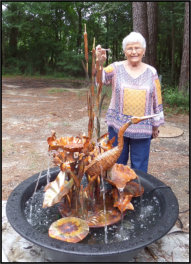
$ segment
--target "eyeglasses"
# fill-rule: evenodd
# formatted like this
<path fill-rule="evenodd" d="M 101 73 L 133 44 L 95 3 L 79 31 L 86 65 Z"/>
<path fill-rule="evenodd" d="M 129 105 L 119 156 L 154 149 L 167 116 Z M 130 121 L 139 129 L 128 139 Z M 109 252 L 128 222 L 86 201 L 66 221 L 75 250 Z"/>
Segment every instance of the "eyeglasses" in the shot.
<path fill-rule="evenodd" d="M 129 53 L 133 52 L 134 49 L 137 53 L 138 52 L 142 51 L 143 48 L 137 47 L 134 48 L 130 47 L 132 48 L 128 48 L 125 50 Z"/>

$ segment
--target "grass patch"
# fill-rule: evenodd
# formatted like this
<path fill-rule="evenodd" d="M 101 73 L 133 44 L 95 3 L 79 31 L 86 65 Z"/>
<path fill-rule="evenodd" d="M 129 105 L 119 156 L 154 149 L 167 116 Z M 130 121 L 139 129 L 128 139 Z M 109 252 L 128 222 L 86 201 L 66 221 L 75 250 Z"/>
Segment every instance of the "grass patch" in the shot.
<path fill-rule="evenodd" d="M 88 90 L 87 89 L 85 90 L 77 90 L 76 92 L 79 99 L 83 96 L 86 95 Z"/>
<path fill-rule="evenodd" d="M 70 125 L 70 123 L 65 121 L 61 124 L 65 127 L 67 126 L 68 128 Z"/>
<path fill-rule="evenodd" d="M 56 80 L 71 81 L 71 82 L 74 81 L 85 81 L 85 78 L 81 77 L 77 77 L 69 76 L 70 75 L 65 76 L 57 74 L 47 75 L 36 75 L 38 74 L 34 75 L 27 74 L 9 73 L 11 74 L 7 73 L 6 74 L 2 74 L 2 78 L 26 78 L 44 80 L 42 79 L 46 80 L 47 78 L 47 80 L 52 79 Z"/>
<path fill-rule="evenodd" d="M 67 89 L 61 88 L 53 88 L 49 90 L 48 89 L 48 93 L 52 94 L 55 93 L 60 93 L 68 91 Z"/>
<path fill-rule="evenodd" d="M 12 143 L 8 140 L 3 140 L 2 143 L 2 153 L 6 154 L 13 151 L 14 147 L 14 144 Z"/>
<path fill-rule="evenodd" d="M 189 110 L 187 109 L 184 108 L 186 107 L 180 107 L 172 106 L 164 104 L 164 112 L 171 115 L 176 114 L 174 115 L 179 114 L 189 114 Z"/>

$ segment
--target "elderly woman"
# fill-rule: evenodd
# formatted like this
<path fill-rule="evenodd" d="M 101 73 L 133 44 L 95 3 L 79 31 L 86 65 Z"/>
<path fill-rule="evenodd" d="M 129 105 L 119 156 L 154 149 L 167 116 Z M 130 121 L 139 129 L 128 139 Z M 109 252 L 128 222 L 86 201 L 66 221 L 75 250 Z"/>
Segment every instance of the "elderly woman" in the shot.
<path fill-rule="evenodd" d="M 139 169 L 147 173 L 151 139 L 157 137 L 159 132 L 158 127 L 165 122 L 164 121 L 163 109 L 160 84 L 156 69 L 148 64 L 142 62 L 142 59 L 145 53 L 146 47 L 146 42 L 143 36 L 137 32 L 132 32 L 123 39 L 122 45 L 126 60 L 113 63 L 103 69 L 103 83 L 108 84 L 112 83 L 112 97 L 106 117 L 107 125 L 108 125 L 109 139 L 113 138 L 115 135 L 115 141 L 113 145 L 116 146 L 118 143 L 117 137 L 119 129 L 123 124 L 129 121 L 130 117 L 135 116 L 145 116 L 155 114 L 159 114 L 157 117 L 143 121 L 137 124 L 133 124 L 124 132 L 124 148 L 117 162 L 126 165 L 128 161 L 130 150 L 131 168 Z M 99 44 L 96 48 L 97 59 L 98 59 L 100 63 L 104 63 L 106 59 L 106 52 Z"/>

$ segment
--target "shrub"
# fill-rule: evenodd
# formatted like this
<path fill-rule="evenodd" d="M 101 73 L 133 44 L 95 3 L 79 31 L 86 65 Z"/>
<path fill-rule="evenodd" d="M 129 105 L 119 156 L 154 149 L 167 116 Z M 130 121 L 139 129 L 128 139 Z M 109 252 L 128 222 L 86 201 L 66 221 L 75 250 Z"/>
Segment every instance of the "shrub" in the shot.
<path fill-rule="evenodd" d="M 163 97 L 164 107 L 166 107 L 166 110 L 169 111 L 170 111 L 170 109 L 174 111 L 175 109 L 176 113 L 188 113 L 189 111 L 189 95 L 184 93 L 180 91 L 179 92 L 177 87 L 174 88 L 170 87 L 165 87 L 165 88 L 163 91 Z"/>

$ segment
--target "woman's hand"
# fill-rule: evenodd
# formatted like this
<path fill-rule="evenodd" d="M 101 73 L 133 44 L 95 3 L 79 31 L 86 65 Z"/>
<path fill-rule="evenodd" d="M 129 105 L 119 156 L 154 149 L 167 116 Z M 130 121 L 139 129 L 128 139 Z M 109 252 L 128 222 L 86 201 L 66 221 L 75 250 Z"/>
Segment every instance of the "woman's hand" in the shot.
<path fill-rule="evenodd" d="M 99 64 L 103 65 L 106 60 L 106 49 L 102 49 L 101 46 L 102 45 L 97 45 L 96 48 L 96 60 L 100 61 L 99 62 Z"/>
<path fill-rule="evenodd" d="M 158 127 L 153 127 L 152 132 L 152 138 L 157 138 L 159 134 L 159 130 Z"/>

